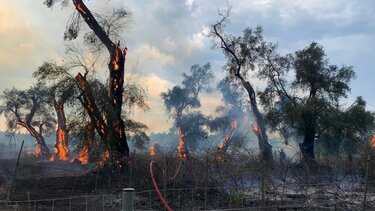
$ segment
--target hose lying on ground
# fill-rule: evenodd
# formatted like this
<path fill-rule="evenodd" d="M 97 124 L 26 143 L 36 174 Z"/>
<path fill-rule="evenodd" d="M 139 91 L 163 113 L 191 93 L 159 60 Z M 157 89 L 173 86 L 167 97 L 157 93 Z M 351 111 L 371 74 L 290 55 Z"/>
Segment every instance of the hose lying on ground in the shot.
<path fill-rule="evenodd" d="M 172 211 L 172 208 L 170 207 L 169 206 L 164 198 L 161 193 L 156 182 L 155 178 L 153 174 L 153 165 L 154 161 L 151 161 L 150 164 L 150 173 L 153 184 L 153 185 L 158 196 L 162 203 L 168 211 Z"/>

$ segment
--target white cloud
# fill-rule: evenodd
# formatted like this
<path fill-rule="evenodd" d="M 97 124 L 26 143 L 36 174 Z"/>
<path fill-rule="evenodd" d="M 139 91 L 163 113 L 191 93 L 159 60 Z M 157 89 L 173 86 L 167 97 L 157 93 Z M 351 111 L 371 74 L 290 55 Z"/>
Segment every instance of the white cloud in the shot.
<path fill-rule="evenodd" d="M 188 46 L 190 46 L 192 48 L 202 48 L 206 46 L 204 45 L 208 42 L 207 35 L 208 35 L 210 30 L 209 29 L 208 27 L 203 27 L 203 29 L 199 32 L 193 34 L 193 35 L 188 38 Z"/>
<path fill-rule="evenodd" d="M 168 117 L 164 109 L 164 105 L 161 99 L 160 94 L 173 86 L 169 81 L 165 80 L 154 74 L 150 74 L 143 77 L 141 79 L 146 86 L 148 96 L 147 103 L 150 107 L 150 111 L 144 112 L 139 110 L 135 111 L 134 115 L 135 119 L 147 125 L 150 131 L 167 131 L 171 126 L 172 121 L 168 121 Z"/>
<path fill-rule="evenodd" d="M 153 64 L 158 66 L 159 68 L 169 64 L 173 64 L 175 61 L 175 59 L 173 55 L 169 55 L 161 52 L 160 51 L 156 46 L 151 46 L 147 44 L 141 44 L 132 54 L 134 55 L 129 55 L 128 58 L 134 58 L 138 59 L 143 62 L 148 62 L 153 63 Z"/>
<path fill-rule="evenodd" d="M 186 0 L 185 3 L 189 8 L 189 9 L 193 9 L 192 8 L 194 1 L 195 0 Z"/>
<path fill-rule="evenodd" d="M 129 48 L 127 60 L 127 68 L 135 66 L 143 73 L 149 81 L 150 103 L 153 107 L 150 113 L 138 116 L 140 121 L 151 124 L 150 128 L 155 131 L 161 130 L 165 131 L 169 123 L 164 125 L 159 122 L 166 122 L 161 100 L 158 95 L 181 80 L 180 74 L 189 70 L 190 66 L 196 63 L 201 64 L 211 62 L 216 69 L 216 81 L 225 74 L 219 69 L 225 61 L 219 50 L 210 50 L 211 38 L 205 37 L 209 26 L 218 19 L 217 10 L 225 8 L 227 1 L 207 0 L 202 1 L 188 0 L 183 1 L 167 0 L 154 1 L 140 0 L 126 2 L 118 0 L 114 1 L 88 1 L 88 6 L 98 12 L 104 11 L 111 12 L 113 7 L 127 4 L 134 15 L 131 25 L 122 34 Z M 375 75 L 371 69 L 375 53 L 372 48 L 375 22 L 375 3 L 371 0 L 356 1 L 352 0 L 343 1 L 339 0 L 325 1 L 321 0 L 239 0 L 233 2 L 233 8 L 231 17 L 231 25 L 227 28 L 230 33 L 241 35 L 244 28 L 248 26 L 263 25 L 265 32 L 265 36 L 279 43 L 284 52 L 292 52 L 306 46 L 312 41 L 319 41 L 324 45 L 329 58 L 336 64 L 344 63 L 355 66 L 359 73 L 358 82 L 353 89 L 353 95 L 363 95 L 370 105 L 374 105 L 375 101 L 371 92 L 367 90 L 375 89 L 371 80 Z M 53 9 L 48 9 L 40 2 L 15 0 L 0 2 L 0 85 L 0 89 L 9 88 L 14 85 L 28 87 L 32 81 L 31 74 L 43 60 L 48 57 L 52 59 L 63 56 L 64 43 L 62 37 L 66 22 L 73 9 L 69 7 L 62 10 L 57 6 Z M 205 105 L 213 105 L 202 108 L 206 112 L 219 101 L 220 96 L 210 95 L 203 99 Z M 263 86 L 251 73 L 248 78 L 257 87 Z"/>

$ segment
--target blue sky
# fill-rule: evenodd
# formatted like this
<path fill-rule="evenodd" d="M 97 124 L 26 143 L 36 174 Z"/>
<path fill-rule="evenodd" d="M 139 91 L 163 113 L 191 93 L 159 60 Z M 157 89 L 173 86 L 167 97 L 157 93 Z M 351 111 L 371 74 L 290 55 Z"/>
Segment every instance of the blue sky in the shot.
<path fill-rule="evenodd" d="M 218 81 L 225 75 L 221 68 L 225 60 L 219 52 L 211 48 L 212 42 L 206 35 L 210 25 L 218 19 L 217 10 L 225 8 L 228 1 L 214 0 L 131 0 L 127 1 L 119 0 L 90 0 L 87 5 L 95 11 L 107 12 L 118 6 L 126 6 L 133 12 L 132 22 L 122 35 L 129 49 L 126 64 L 128 69 L 135 68 L 139 71 L 149 93 L 148 102 L 151 108 L 149 113 L 136 112 L 134 117 L 150 126 L 151 131 L 166 131 L 170 125 L 159 96 L 161 92 L 181 82 L 181 73 L 188 71 L 191 65 L 196 64 L 212 63 L 215 74 L 214 82 Z M 352 65 L 358 76 L 351 84 L 352 91 L 348 100 L 348 105 L 357 96 L 363 96 L 371 109 L 375 111 L 375 73 L 372 62 L 375 61 L 375 1 L 368 0 L 234 0 L 229 3 L 233 5 L 230 26 L 226 29 L 231 33 L 240 35 L 244 27 L 262 25 L 266 39 L 278 43 L 280 52 L 289 53 L 303 48 L 313 41 L 316 41 L 324 46 L 331 63 L 339 65 Z M 63 9 L 57 6 L 52 9 L 46 8 L 42 0 L 0 0 L 0 91 L 14 86 L 21 89 L 29 87 L 33 82 L 32 73 L 44 60 L 64 58 L 64 48 L 63 33 L 68 19 L 74 8 L 71 6 Z M 210 114 L 220 103 L 220 95 L 214 92 L 202 97 L 203 113 Z M 105 78 L 107 73 L 104 66 L 98 76 Z M 262 83 L 251 77 L 249 79 L 260 87 Z M 0 124 L 0 129 L 4 129 L 4 124 Z"/>

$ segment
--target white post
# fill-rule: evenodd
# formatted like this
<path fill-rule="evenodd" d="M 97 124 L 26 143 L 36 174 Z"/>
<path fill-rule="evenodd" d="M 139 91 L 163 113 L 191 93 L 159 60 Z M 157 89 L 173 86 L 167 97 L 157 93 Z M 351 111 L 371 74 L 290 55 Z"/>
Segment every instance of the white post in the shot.
<path fill-rule="evenodd" d="M 123 189 L 122 206 L 122 211 L 133 211 L 134 199 L 134 193 L 135 189 L 133 188 L 125 188 Z"/>

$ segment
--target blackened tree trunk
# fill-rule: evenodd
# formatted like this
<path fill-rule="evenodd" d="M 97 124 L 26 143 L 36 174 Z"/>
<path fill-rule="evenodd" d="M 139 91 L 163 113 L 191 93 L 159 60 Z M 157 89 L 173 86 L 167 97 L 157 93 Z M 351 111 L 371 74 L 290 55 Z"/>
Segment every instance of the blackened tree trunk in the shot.
<path fill-rule="evenodd" d="M 105 141 L 105 144 L 108 144 L 106 136 L 107 132 L 107 126 L 95 102 L 94 97 L 92 93 L 92 91 L 88 83 L 84 77 L 83 78 L 82 74 L 78 73 L 75 79 L 76 79 L 77 82 L 82 95 L 79 99 L 81 103 L 87 112 L 91 120 L 91 121 L 94 125 L 97 132 L 101 138 L 101 139 Z"/>
<path fill-rule="evenodd" d="M 303 161 L 310 163 L 315 161 L 314 145 L 315 137 L 315 133 L 314 131 L 309 129 L 309 131 L 306 131 L 305 135 L 304 136 L 303 143 L 300 144 L 300 147 L 302 154 Z"/>
<path fill-rule="evenodd" d="M 90 156 L 90 150 L 94 141 L 95 132 L 95 128 L 93 123 L 90 121 L 88 125 L 86 126 L 86 130 L 84 136 L 84 141 L 83 145 L 80 149 L 78 153 L 78 160 L 84 165 L 88 164 Z"/>
<path fill-rule="evenodd" d="M 240 80 L 243 86 L 249 95 L 250 105 L 253 114 L 256 122 L 256 126 L 253 126 L 253 130 L 257 137 L 262 160 L 268 162 L 273 161 L 272 147 L 269 143 L 268 138 L 266 131 L 264 118 L 261 112 L 259 111 L 256 100 L 256 94 L 252 86 L 249 81 L 245 80 L 241 72 L 246 64 L 245 59 L 242 54 L 243 53 L 249 54 L 248 57 L 252 57 L 257 55 L 251 55 L 251 49 L 248 49 L 248 52 L 238 52 L 238 50 L 235 43 L 236 41 L 232 40 L 227 36 L 222 33 L 221 29 L 223 26 L 229 15 L 229 13 L 225 16 L 223 16 L 221 20 L 217 23 L 213 25 L 212 34 L 220 40 L 220 48 L 224 51 L 225 55 L 229 57 L 230 63 L 229 73 L 233 75 Z M 250 45 L 253 43 L 246 43 L 246 45 Z"/>
<path fill-rule="evenodd" d="M 110 61 L 108 64 L 109 71 L 108 96 L 111 102 L 112 110 L 113 115 L 107 115 L 107 128 L 103 135 L 107 141 L 110 141 L 111 153 L 117 152 L 121 156 L 129 156 L 129 149 L 126 138 L 124 121 L 122 120 L 121 115 L 123 101 L 124 83 L 124 73 L 125 59 L 127 48 L 121 49 L 120 47 L 120 43 L 115 44 L 109 37 L 83 2 L 82 0 L 72 0 L 77 10 L 87 24 L 106 47 L 110 55 Z M 98 119 L 96 115 L 93 122 L 97 123 Z M 100 127 L 105 124 L 99 124 Z M 84 96 L 85 100 L 88 96 Z M 82 94 L 87 95 L 87 92 Z M 90 115 L 91 118 L 94 115 Z M 96 128 L 98 130 L 97 125 Z"/>
<path fill-rule="evenodd" d="M 26 117 L 25 121 L 21 120 L 21 119 L 17 114 L 17 124 L 25 128 L 36 141 L 35 155 L 38 157 L 50 157 L 51 155 L 50 151 L 45 142 L 45 140 L 42 134 L 42 129 L 45 122 L 41 122 L 39 126 L 39 131 L 36 130 L 32 125 L 32 121 L 36 113 L 38 108 L 40 107 L 39 103 L 40 103 L 37 98 L 39 98 L 36 96 L 32 96 L 31 99 L 32 105 L 31 109 L 29 113 Z"/>
<path fill-rule="evenodd" d="M 17 124 L 25 128 L 36 141 L 35 154 L 35 156 L 40 157 L 49 158 L 51 155 L 50 151 L 45 142 L 45 140 L 42 134 L 41 135 L 41 131 L 38 132 L 30 123 L 31 122 L 25 122 L 21 120 L 19 120 L 18 119 Z"/>
<path fill-rule="evenodd" d="M 68 142 L 68 134 L 66 126 L 66 119 L 64 109 L 64 102 L 60 101 L 58 102 L 54 96 L 53 99 L 53 104 L 57 117 L 57 124 L 56 139 L 55 148 L 54 148 L 56 159 L 63 160 L 67 160 L 68 158 L 69 151 Z"/>
<path fill-rule="evenodd" d="M 125 62 L 126 50 L 125 48 L 122 52 L 119 47 L 115 47 L 111 56 L 111 61 L 108 65 L 110 73 L 108 88 L 108 94 L 111 101 L 112 109 L 114 111 L 114 115 L 107 119 L 107 123 L 109 127 L 114 131 L 109 134 L 109 139 L 114 140 L 113 147 L 120 155 L 128 156 L 129 150 L 126 138 L 125 129 L 125 125 L 121 115 L 123 101 L 124 83 L 124 66 Z"/>
<path fill-rule="evenodd" d="M 255 92 L 250 82 L 246 81 L 241 75 L 237 74 L 236 73 L 236 77 L 240 79 L 249 96 L 251 110 L 252 110 L 255 120 L 255 121 L 257 125 L 253 126 L 253 130 L 257 137 L 262 159 L 266 161 L 272 161 L 273 159 L 272 147 L 269 143 L 267 134 L 266 133 L 265 123 L 264 118 L 262 114 L 259 110 L 257 105 Z"/>
<path fill-rule="evenodd" d="M 315 159 L 314 146 L 316 136 L 317 120 L 314 110 L 315 110 L 314 101 L 312 96 L 310 99 L 308 99 L 307 107 L 305 111 L 302 115 L 302 118 L 304 122 L 304 137 L 303 141 L 300 145 L 300 147 L 302 154 L 302 158 L 304 162 L 309 163 L 315 163 Z"/>

